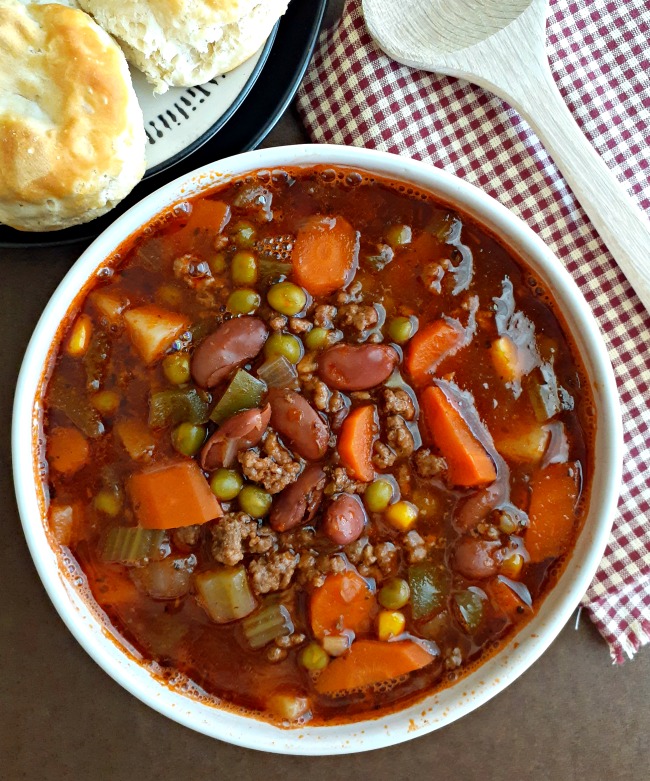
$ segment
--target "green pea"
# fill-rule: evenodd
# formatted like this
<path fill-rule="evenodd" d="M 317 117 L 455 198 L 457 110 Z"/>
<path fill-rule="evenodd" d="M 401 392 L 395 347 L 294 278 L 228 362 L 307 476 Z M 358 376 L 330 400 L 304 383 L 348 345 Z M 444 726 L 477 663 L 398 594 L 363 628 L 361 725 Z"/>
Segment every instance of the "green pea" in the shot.
<path fill-rule="evenodd" d="M 297 364 L 300 360 L 302 356 L 302 344 L 298 338 L 290 334 L 276 332 L 270 335 L 267 340 L 264 347 L 264 353 L 267 359 L 271 359 L 278 356 L 284 356 L 291 364 Z"/>
<path fill-rule="evenodd" d="M 257 280 L 258 274 L 257 259 L 254 254 L 245 250 L 237 252 L 233 257 L 231 263 L 231 277 L 234 284 L 239 285 L 253 285 Z"/>
<path fill-rule="evenodd" d="M 410 598 L 410 589 L 406 580 L 397 577 L 389 579 L 380 590 L 378 594 L 378 599 L 381 606 L 389 610 L 396 610 L 405 606 L 408 602 Z"/>
<path fill-rule="evenodd" d="M 393 341 L 399 344 L 405 343 L 407 341 L 413 336 L 416 330 L 416 323 L 415 318 L 405 317 L 399 317 L 391 318 L 388 324 L 388 334 Z"/>
<path fill-rule="evenodd" d="M 122 509 L 122 498 L 119 490 L 109 489 L 101 489 L 96 495 L 93 502 L 95 509 L 111 517 L 116 517 Z"/>
<path fill-rule="evenodd" d="M 322 647 L 315 642 L 311 642 L 300 652 L 299 659 L 300 664 L 306 669 L 310 671 L 318 671 L 323 669 L 329 664 L 329 657 Z"/>
<path fill-rule="evenodd" d="M 259 307 L 261 303 L 261 299 L 258 293 L 252 289 L 242 288 L 232 292 L 228 298 L 227 303 L 227 307 L 230 312 L 234 314 L 250 314 L 256 311 Z"/>
<path fill-rule="evenodd" d="M 121 399 L 120 395 L 116 391 L 110 390 L 104 390 L 93 394 L 91 401 L 93 406 L 103 415 L 111 415 L 115 413 L 120 405 Z"/>
<path fill-rule="evenodd" d="M 226 269 L 227 264 L 225 254 L 220 252 L 216 254 L 216 255 L 209 259 L 208 264 L 213 275 L 218 275 L 223 273 Z"/>
<path fill-rule="evenodd" d="M 307 301 L 307 297 L 305 291 L 300 287 L 288 281 L 273 284 L 267 294 L 267 299 L 270 306 L 274 309 L 282 314 L 289 316 L 297 315 L 305 306 Z"/>
<path fill-rule="evenodd" d="M 163 359 L 162 364 L 163 373 L 168 381 L 175 385 L 181 385 L 187 383 L 190 379 L 190 361 L 189 357 L 186 353 L 178 352 L 167 356 Z"/>
<path fill-rule="evenodd" d="M 249 248 L 254 245 L 256 238 L 256 229 L 250 222 L 242 220 L 234 224 L 231 234 L 231 237 L 238 246 Z"/>
<path fill-rule="evenodd" d="M 390 226 L 386 234 L 386 239 L 389 245 L 393 248 L 411 243 L 412 237 L 412 231 L 410 227 L 406 225 L 397 224 Z"/>
<path fill-rule="evenodd" d="M 366 507 L 370 512 L 383 512 L 388 506 L 392 500 L 394 491 L 393 486 L 388 480 L 378 479 L 368 485 L 363 496 L 363 500 Z"/>
<path fill-rule="evenodd" d="M 183 422 L 176 427 L 172 432 L 171 438 L 173 447 L 180 453 L 190 457 L 196 454 L 203 444 L 206 434 L 206 430 L 204 426 L 194 424 L 187 422 Z"/>
<path fill-rule="evenodd" d="M 308 350 L 317 350 L 322 349 L 328 345 L 331 330 L 321 327 L 315 327 L 304 335 L 304 342 Z"/>
<path fill-rule="evenodd" d="M 267 492 L 258 486 L 252 485 L 245 485 L 238 494 L 238 502 L 241 510 L 254 518 L 262 518 L 269 512 L 272 502 L 272 496 Z"/>
<path fill-rule="evenodd" d="M 216 498 L 222 501 L 229 501 L 237 497 L 241 490 L 243 485 L 243 478 L 237 471 L 220 467 L 212 476 L 210 482 L 210 487 Z"/>

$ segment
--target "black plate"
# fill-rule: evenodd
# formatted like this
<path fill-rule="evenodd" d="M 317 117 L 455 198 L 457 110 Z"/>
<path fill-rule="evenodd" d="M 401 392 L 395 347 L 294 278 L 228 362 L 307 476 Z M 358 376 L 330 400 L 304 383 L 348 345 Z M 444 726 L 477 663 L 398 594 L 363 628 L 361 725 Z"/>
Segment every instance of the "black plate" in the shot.
<path fill-rule="evenodd" d="M 199 167 L 229 156 L 256 148 L 269 133 L 288 106 L 298 88 L 315 47 L 327 0 L 292 0 L 280 22 L 275 41 L 264 67 L 248 96 L 227 123 L 214 137 L 195 152 L 158 175 L 151 176 L 139 183 L 127 198 L 107 214 L 86 224 L 52 232 L 22 232 L 0 224 L 0 247 L 39 247 L 63 245 L 75 242 L 89 242 L 107 228 L 120 215 L 146 196 L 166 183 Z"/>

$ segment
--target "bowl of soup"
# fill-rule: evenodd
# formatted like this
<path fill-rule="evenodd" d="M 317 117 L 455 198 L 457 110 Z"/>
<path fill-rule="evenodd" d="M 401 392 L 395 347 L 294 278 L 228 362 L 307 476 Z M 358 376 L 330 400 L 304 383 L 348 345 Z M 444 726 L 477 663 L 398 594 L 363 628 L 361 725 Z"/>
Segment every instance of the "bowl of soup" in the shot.
<path fill-rule="evenodd" d="M 621 473 L 621 425 L 613 373 L 595 321 L 572 279 L 542 241 L 516 217 L 473 186 L 425 164 L 379 152 L 331 146 L 296 146 L 250 152 L 208 166 L 160 189 L 122 216 L 81 255 L 48 303 L 28 348 L 17 387 L 13 426 L 14 479 L 24 530 L 36 567 L 58 612 L 84 648 L 118 683 L 164 715 L 210 736 L 260 750 L 302 754 L 344 753 L 386 746 L 435 730 L 476 708 L 519 676 L 548 646 L 578 604 L 600 561 L 613 519 Z"/>

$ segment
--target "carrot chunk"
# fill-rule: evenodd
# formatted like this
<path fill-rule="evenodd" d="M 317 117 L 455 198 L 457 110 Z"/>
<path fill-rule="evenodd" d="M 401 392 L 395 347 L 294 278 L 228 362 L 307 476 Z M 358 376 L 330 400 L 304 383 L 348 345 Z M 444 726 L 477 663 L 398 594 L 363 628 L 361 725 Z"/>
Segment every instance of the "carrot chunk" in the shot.
<path fill-rule="evenodd" d="M 192 202 L 192 209 L 189 220 L 184 229 L 187 233 L 192 233 L 197 230 L 209 230 L 217 233 L 221 233 L 230 219 L 230 206 L 222 201 L 218 201 L 205 199 Z"/>
<path fill-rule="evenodd" d="M 294 279 L 314 296 L 326 295 L 344 286 L 349 279 L 358 262 L 358 234 L 346 220 L 341 217 L 330 217 L 318 216 L 308 220 L 298 232 L 292 254 L 293 273 Z"/>
<path fill-rule="evenodd" d="M 359 640 L 353 643 L 348 653 L 334 660 L 325 668 L 316 681 L 315 688 L 320 694 L 333 695 L 346 691 L 361 689 L 379 683 L 395 679 L 426 666 L 435 658 L 420 645 L 410 640 L 404 640 L 393 642 L 385 642 L 374 640 Z"/>
<path fill-rule="evenodd" d="M 312 630 L 317 639 L 330 634 L 340 634 L 345 630 L 350 630 L 356 633 L 366 632 L 370 630 L 377 609 L 376 600 L 366 581 L 353 571 L 349 571 L 328 576 L 323 585 L 313 592 L 310 602 L 310 610 Z"/>
<path fill-rule="evenodd" d="M 416 332 L 409 344 L 405 360 L 405 365 L 410 376 L 415 385 L 424 385 L 430 380 L 433 373 L 442 360 L 460 345 L 463 333 L 457 328 L 443 320 L 438 320 Z"/>
<path fill-rule="evenodd" d="M 59 473 L 66 475 L 72 475 L 81 469 L 87 462 L 89 455 L 89 446 L 87 440 L 78 429 L 70 427 L 61 427 L 55 429 L 49 436 L 47 444 L 47 456 L 50 466 Z"/>
<path fill-rule="evenodd" d="M 346 417 L 342 425 L 338 441 L 337 449 L 342 463 L 352 477 L 360 481 L 369 482 L 374 478 L 374 470 L 372 462 L 372 454 L 373 444 L 378 434 L 378 425 L 375 405 L 366 405 L 355 409 Z"/>
<path fill-rule="evenodd" d="M 135 474 L 128 479 L 127 487 L 139 525 L 144 528 L 155 529 L 167 529 L 199 524 L 221 517 L 223 513 L 219 503 L 212 492 L 199 467 L 195 462 L 189 460 L 155 467 Z"/>
<path fill-rule="evenodd" d="M 421 396 L 421 407 L 428 430 L 435 444 L 448 462 L 448 479 L 454 485 L 470 487 L 483 485 L 493 482 L 496 478 L 496 470 L 492 459 L 474 435 L 466 422 L 438 386 L 432 386 L 425 389 Z"/>
<path fill-rule="evenodd" d="M 575 520 L 575 508 L 579 495 L 579 471 L 577 463 L 551 464 L 538 472 L 531 482 L 531 498 L 529 510 L 529 524 L 525 537 L 525 543 L 532 562 L 538 562 L 561 555 L 568 547 L 572 538 Z"/>

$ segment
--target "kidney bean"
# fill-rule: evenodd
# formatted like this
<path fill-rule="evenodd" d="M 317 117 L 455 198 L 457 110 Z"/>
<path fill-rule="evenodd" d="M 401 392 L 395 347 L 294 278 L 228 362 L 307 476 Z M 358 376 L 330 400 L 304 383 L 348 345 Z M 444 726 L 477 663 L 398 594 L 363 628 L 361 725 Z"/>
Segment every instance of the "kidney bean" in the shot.
<path fill-rule="evenodd" d="M 347 545 L 357 540 L 361 535 L 367 520 L 365 511 L 359 497 L 348 494 L 339 494 L 328 507 L 323 517 L 322 528 L 325 534 L 335 543 L 339 545 Z"/>
<path fill-rule="evenodd" d="M 493 555 L 500 546 L 500 541 L 490 541 L 468 537 L 463 537 L 455 549 L 455 567 L 464 576 L 471 579 L 487 578 L 496 574 L 498 570 L 498 564 Z"/>
<path fill-rule="evenodd" d="M 271 415 L 271 409 L 268 403 L 263 409 L 257 408 L 243 411 L 236 414 L 224 422 L 222 426 L 210 437 L 201 450 L 200 461 L 201 467 L 206 471 L 212 471 L 222 466 L 229 467 L 233 464 L 238 452 L 257 445 L 268 427 Z"/>
<path fill-rule="evenodd" d="M 285 488 L 274 500 L 269 520 L 271 526 L 275 531 L 283 532 L 310 521 L 315 514 L 322 497 L 325 480 L 325 474 L 320 464 L 315 464 L 307 466 L 295 482 Z"/>
<path fill-rule="evenodd" d="M 399 360 L 397 352 L 389 345 L 366 343 L 360 345 L 338 344 L 325 350 L 321 355 L 318 362 L 318 373 L 320 377 L 329 387 L 346 391 L 357 391 L 370 389 L 384 382 L 392 373 Z"/>
<path fill-rule="evenodd" d="M 321 459 L 327 451 L 329 440 L 329 428 L 316 411 L 302 395 L 288 389 L 270 389 L 268 396 L 272 411 L 271 416 L 271 422 L 273 427 L 288 443 L 293 450 L 305 459 L 313 461 Z"/>
<path fill-rule="evenodd" d="M 239 317 L 225 322 L 199 344 L 193 355 L 191 363 L 191 373 L 196 383 L 202 388 L 212 388 L 224 379 L 231 371 L 254 358 L 260 351 L 265 343 L 268 331 L 266 324 L 258 317 Z"/>

